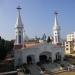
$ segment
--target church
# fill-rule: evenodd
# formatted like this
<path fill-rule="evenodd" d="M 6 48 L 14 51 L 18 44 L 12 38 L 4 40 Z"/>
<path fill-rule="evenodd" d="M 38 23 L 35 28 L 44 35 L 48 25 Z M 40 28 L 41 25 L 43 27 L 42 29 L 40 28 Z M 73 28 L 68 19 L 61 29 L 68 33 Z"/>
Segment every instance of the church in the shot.
<path fill-rule="evenodd" d="M 20 12 L 21 8 L 19 7 L 16 9 L 18 10 L 18 14 L 17 21 L 15 25 L 15 38 L 14 49 L 15 63 L 16 66 L 23 64 L 23 63 L 32 64 L 39 62 L 44 62 L 42 63 L 47 62 L 52 62 L 50 63 L 57 61 L 61 61 L 59 62 L 63 61 L 64 55 L 64 48 L 61 43 L 60 32 L 61 29 L 59 25 L 57 17 L 58 15 L 58 13 L 56 12 L 53 14 L 55 15 L 53 29 L 53 34 L 52 41 L 48 43 L 46 39 L 45 41 L 43 40 L 39 40 L 37 43 L 37 40 L 35 40 L 27 42 L 22 41 L 24 40 L 23 35 L 23 31 L 24 27 L 22 21 Z"/>

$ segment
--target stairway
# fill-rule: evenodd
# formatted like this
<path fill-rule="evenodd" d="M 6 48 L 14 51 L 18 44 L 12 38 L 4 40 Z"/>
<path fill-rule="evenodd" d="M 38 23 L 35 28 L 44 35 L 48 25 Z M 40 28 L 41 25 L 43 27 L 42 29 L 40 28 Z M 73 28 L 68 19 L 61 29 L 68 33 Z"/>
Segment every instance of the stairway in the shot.
<path fill-rule="evenodd" d="M 30 69 L 31 75 L 40 75 L 40 72 L 41 70 L 37 65 L 33 64 L 31 65 L 29 65 L 28 67 L 29 71 Z"/>

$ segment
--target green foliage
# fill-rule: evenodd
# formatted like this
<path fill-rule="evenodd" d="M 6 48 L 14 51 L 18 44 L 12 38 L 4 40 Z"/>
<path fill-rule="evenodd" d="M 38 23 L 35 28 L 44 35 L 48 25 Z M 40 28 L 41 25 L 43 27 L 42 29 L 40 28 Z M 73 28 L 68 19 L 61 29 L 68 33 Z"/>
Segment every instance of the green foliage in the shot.
<path fill-rule="evenodd" d="M 47 42 L 48 43 L 50 43 L 52 41 L 48 35 Z"/>
<path fill-rule="evenodd" d="M 64 67 L 64 64 L 60 64 L 61 67 Z"/>
<path fill-rule="evenodd" d="M 30 70 L 26 68 L 25 72 L 26 74 L 30 74 Z"/>
<path fill-rule="evenodd" d="M 13 48 L 13 44 L 14 42 L 13 41 L 9 41 L 5 40 L 0 37 L 0 61 L 4 59 L 6 57 L 7 53 L 11 51 Z"/>

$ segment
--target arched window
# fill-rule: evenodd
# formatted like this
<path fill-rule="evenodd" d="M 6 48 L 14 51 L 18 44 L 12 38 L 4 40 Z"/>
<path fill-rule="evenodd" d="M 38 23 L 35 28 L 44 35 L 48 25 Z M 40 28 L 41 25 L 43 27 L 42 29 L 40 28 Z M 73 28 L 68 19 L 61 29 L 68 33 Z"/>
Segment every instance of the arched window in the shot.
<path fill-rule="evenodd" d="M 21 35 L 19 35 L 19 43 L 21 43 Z"/>

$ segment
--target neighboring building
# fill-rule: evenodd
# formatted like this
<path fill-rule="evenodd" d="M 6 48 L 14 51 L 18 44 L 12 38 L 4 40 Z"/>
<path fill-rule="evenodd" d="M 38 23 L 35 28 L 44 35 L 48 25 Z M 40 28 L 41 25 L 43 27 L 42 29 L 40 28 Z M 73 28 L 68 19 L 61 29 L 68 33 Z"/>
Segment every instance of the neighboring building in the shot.
<path fill-rule="evenodd" d="M 46 41 L 46 34 L 44 33 L 42 37 L 42 40 Z"/>
<path fill-rule="evenodd" d="M 70 54 L 74 52 L 74 45 L 73 41 L 66 41 L 65 44 L 65 54 Z"/>
<path fill-rule="evenodd" d="M 16 33 L 17 37 L 15 41 L 16 41 L 15 47 L 17 44 L 19 47 L 20 44 L 24 47 L 17 49 L 14 48 L 15 54 L 15 64 L 16 66 L 24 63 L 31 63 L 44 62 L 48 61 L 53 62 L 56 60 L 57 61 L 62 61 L 64 57 L 64 47 L 61 45 L 57 43 L 60 43 L 59 39 L 60 41 L 60 36 L 59 32 L 60 34 L 60 29 L 57 22 L 57 13 L 55 13 L 55 21 L 54 25 L 55 23 L 53 30 L 54 36 L 53 34 L 54 39 L 53 42 L 55 43 L 51 44 L 53 43 L 48 43 L 45 41 L 42 41 L 39 43 L 39 40 L 35 39 L 36 40 L 31 40 L 23 42 L 23 34 L 22 36 L 23 32 L 23 25 L 21 20 L 20 22 L 21 18 L 20 13 L 17 15 L 19 15 L 18 20 L 19 18 L 18 22 L 19 21 L 16 25 L 17 26 L 18 25 L 19 26 L 20 24 L 20 27 L 16 27 L 17 32 Z M 19 8 L 18 7 L 19 13 L 21 8 L 20 7 Z M 46 39 L 46 37 L 44 34 L 44 40 Z M 21 35 L 21 38 L 19 38 L 19 35 Z M 20 31 L 22 33 L 19 33 L 19 29 Z M 25 46 L 26 47 L 23 46 L 24 44 Z"/>
<path fill-rule="evenodd" d="M 75 49 L 75 44 L 74 46 L 75 42 L 74 39 L 75 41 L 75 31 L 74 33 L 68 34 L 66 38 L 65 45 L 65 54 L 70 54 L 74 53 Z"/>

